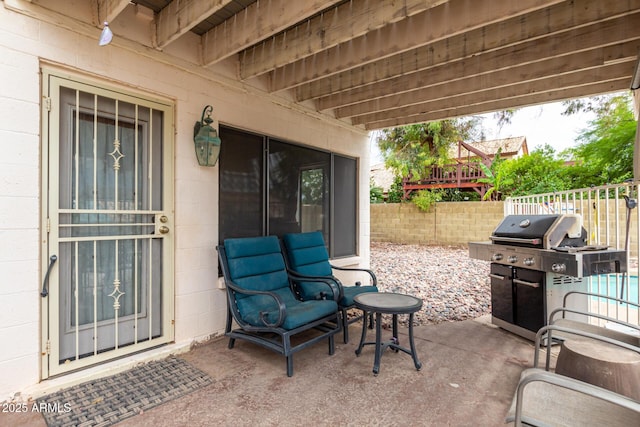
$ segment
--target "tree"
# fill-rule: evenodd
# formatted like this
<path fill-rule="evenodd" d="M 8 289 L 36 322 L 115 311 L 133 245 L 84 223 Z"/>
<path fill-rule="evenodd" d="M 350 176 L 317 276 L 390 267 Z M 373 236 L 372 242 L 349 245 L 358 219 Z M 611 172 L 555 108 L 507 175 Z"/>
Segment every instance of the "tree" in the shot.
<path fill-rule="evenodd" d="M 503 195 L 512 196 L 535 194 L 560 191 L 567 189 L 566 184 L 558 172 L 563 168 L 564 161 L 556 157 L 554 149 L 547 144 L 543 147 L 533 150 L 529 155 L 514 159 L 506 160 L 498 164 L 495 173 L 495 181 L 500 183 L 498 189 Z"/>
<path fill-rule="evenodd" d="M 470 118 L 446 120 L 427 123 L 410 125 L 383 130 L 381 135 L 377 142 L 386 166 L 394 171 L 395 175 L 401 177 L 411 177 L 418 179 L 428 176 L 431 166 L 447 164 L 449 148 L 459 140 L 467 140 L 480 135 L 479 119 L 472 117 Z"/>
<path fill-rule="evenodd" d="M 619 183 L 633 177 L 633 161 L 634 143 L 637 123 L 633 116 L 631 95 L 626 93 L 607 96 L 595 97 L 589 101 L 567 103 L 566 112 L 581 111 L 592 111 L 597 115 L 582 132 L 578 137 L 579 145 L 571 150 L 576 164 L 567 174 L 567 178 L 572 179 L 573 188 L 579 188 L 610 183 Z"/>

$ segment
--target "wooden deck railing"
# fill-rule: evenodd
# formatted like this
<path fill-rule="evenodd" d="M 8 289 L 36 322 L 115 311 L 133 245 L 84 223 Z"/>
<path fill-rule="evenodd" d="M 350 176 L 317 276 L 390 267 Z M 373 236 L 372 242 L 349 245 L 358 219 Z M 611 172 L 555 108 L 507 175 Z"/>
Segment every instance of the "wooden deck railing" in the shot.
<path fill-rule="evenodd" d="M 407 198 L 411 191 L 425 189 L 448 188 L 460 188 L 473 189 L 483 194 L 489 184 L 477 182 L 480 179 L 487 177 L 480 165 L 480 161 L 474 163 L 464 163 L 450 164 L 442 166 L 433 166 L 428 177 L 417 181 L 413 181 L 408 178 L 403 179 L 403 185 L 404 197 Z"/>

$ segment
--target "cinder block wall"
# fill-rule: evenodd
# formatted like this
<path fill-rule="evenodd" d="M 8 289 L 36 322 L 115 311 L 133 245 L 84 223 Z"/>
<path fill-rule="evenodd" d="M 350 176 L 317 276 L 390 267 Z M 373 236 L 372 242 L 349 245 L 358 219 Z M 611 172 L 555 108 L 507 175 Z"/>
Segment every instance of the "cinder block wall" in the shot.
<path fill-rule="evenodd" d="M 487 241 L 492 232 L 504 216 L 504 202 L 488 202 L 441 202 L 434 205 L 429 212 L 420 211 L 413 203 L 381 204 L 370 204 L 371 234 L 371 241 L 416 244 L 443 245 L 465 245 L 471 241 Z"/>

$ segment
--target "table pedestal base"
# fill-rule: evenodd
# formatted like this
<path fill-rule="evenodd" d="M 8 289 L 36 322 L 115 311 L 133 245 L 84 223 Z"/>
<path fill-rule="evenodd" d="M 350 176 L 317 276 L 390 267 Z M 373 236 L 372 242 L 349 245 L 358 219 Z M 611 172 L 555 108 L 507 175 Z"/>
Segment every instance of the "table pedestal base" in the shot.
<path fill-rule="evenodd" d="M 376 325 L 376 338 L 375 342 L 365 342 L 367 331 L 366 321 L 363 321 L 363 328 L 360 343 L 355 353 L 358 357 L 365 345 L 375 345 L 375 354 L 373 370 L 373 375 L 378 375 L 380 367 L 380 362 L 383 351 L 388 348 L 392 349 L 396 352 L 401 351 L 412 356 L 416 369 L 420 371 L 422 364 L 418 359 L 415 347 L 413 333 L 413 313 L 409 313 L 409 334 L 410 350 L 404 347 L 400 346 L 398 336 L 398 325 L 397 314 L 392 314 L 392 328 L 393 334 L 391 339 L 387 341 L 382 342 L 381 323 L 381 313 L 376 313 L 375 317 Z M 364 319 L 367 318 L 368 312 L 364 311 Z"/>

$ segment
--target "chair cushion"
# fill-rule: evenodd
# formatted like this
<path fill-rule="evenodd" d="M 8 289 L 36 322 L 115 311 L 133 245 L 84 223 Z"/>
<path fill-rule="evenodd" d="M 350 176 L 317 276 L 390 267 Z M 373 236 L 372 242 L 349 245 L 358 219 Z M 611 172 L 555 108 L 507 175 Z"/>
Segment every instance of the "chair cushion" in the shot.
<path fill-rule="evenodd" d="M 286 330 L 291 330 L 299 327 L 329 315 L 336 313 L 338 307 L 336 301 L 325 300 L 299 301 L 294 299 L 286 301 L 286 316 L 281 327 Z M 253 301 L 246 301 L 251 300 L 257 297 L 250 297 L 241 301 L 250 303 L 241 310 L 247 314 L 242 316 L 246 322 L 255 326 L 265 326 L 262 322 L 260 312 L 266 312 L 267 320 L 274 323 L 278 317 L 278 313 L 277 306 L 269 306 L 269 304 L 260 305 L 260 304 L 253 305 Z"/>
<path fill-rule="evenodd" d="M 302 274 L 314 276 L 328 276 L 332 275 L 332 269 L 329 260 L 329 256 L 325 246 L 323 237 L 321 232 L 318 231 L 314 232 L 284 234 L 283 240 L 288 256 L 290 267 L 294 270 Z"/>
<path fill-rule="evenodd" d="M 305 275 L 316 276 L 332 276 L 333 272 L 321 232 L 294 233 L 287 234 L 283 236 L 283 240 L 288 256 L 290 267 L 297 272 Z M 330 295 L 332 291 L 330 287 L 324 283 L 310 282 L 300 282 L 298 286 L 301 298 L 305 300 L 320 298 L 322 293 L 326 295 Z M 354 296 L 364 292 L 376 292 L 379 290 L 374 286 L 343 286 L 343 297 L 339 302 L 340 306 L 349 307 L 354 304 L 353 300 Z"/>
<path fill-rule="evenodd" d="M 337 312 L 337 303 L 333 301 L 317 301 L 301 302 L 296 299 L 290 287 L 287 273 L 279 242 L 276 236 L 265 236 L 265 237 L 225 239 L 224 244 L 230 278 L 239 286 L 247 290 L 268 291 L 277 294 L 285 305 L 287 314 L 281 327 L 287 330 L 294 329 L 331 314 Z M 236 293 L 235 298 L 239 313 L 244 321 L 255 326 L 264 326 L 260 313 L 267 313 L 267 321 L 274 322 L 278 320 L 278 302 L 269 295 L 249 295 Z"/>
<path fill-rule="evenodd" d="M 284 288 L 289 289 L 289 283 L 283 257 L 280 249 L 279 242 L 276 236 L 264 236 L 266 237 L 226 239 L 224 243 L 229 269 L 230 279 L 242 287 L 249 290 L 270 291 Z"/>
<path fill-rule="evenodd" d="M 375 286 L 347 286 L 343 287 L 343 294 L 344 292 L 343 298 L 339 302 L 340 306 L 349 307 L 354 305 L 354 297 L 359 294 L 369 292 L 378 292 L 378 288 Z"/>

